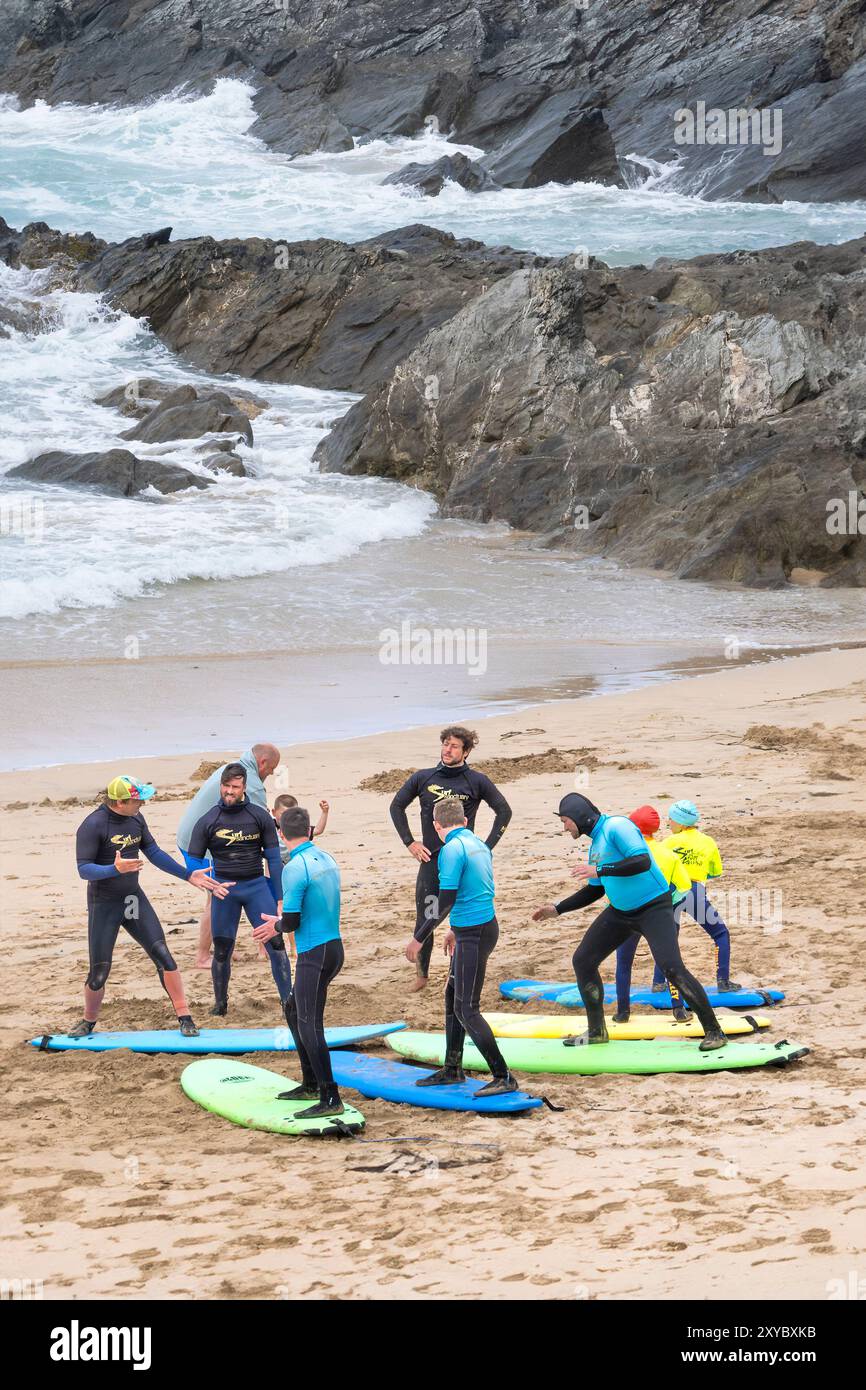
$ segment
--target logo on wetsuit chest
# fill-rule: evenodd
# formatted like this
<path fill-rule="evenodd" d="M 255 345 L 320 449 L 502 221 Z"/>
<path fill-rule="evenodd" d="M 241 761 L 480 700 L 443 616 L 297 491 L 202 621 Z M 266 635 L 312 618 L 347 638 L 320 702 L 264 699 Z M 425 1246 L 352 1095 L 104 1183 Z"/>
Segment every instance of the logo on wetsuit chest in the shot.
<path fill-rule="evenodd" d="M 227 845 L 232 845 L 237 843 L 258 841 L 261 838 L 259 832 L 245 833 L 241 831 L 236 831 L 228 829 L 220 829 L 215 834 L 214 838 L 221 840 Z"/>
<path fill-rule="evenodd" d="M 115 835 L 110 838 L 110 844 L 121 850 L 131 846 L 137 846 L 140 842 L 142 836 L 122 835 Z"/>
<path fill-rule="evenodd" d="M 452 798 L 467 801 L 471 799 L 469 794 L 442 787 L 436 784 L 429 784 L 426 790 L 435 796 L 436 801 L 447 798 Z"/>
<path fill-rule="evenodd" d="M 702 864 L 704 857 L 701 851 L 690 849 L 683 847 L 673 847 L 673 851 L 679 858 L 684 865 L 690 865 L 699 866 Z"/>

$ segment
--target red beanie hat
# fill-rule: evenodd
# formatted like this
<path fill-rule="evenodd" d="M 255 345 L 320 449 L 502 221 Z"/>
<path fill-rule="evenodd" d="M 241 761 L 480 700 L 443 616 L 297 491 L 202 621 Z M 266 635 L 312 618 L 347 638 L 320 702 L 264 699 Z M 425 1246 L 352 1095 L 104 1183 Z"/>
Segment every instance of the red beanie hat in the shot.
<path fill-rule="evenodd" d="M 629 818 L 640 830 L 645 835 L 651 835 L 660 828 L 660 816 L 656 809 L 649 805 L 645 805 L 638 808 L 630 814 Z"/>

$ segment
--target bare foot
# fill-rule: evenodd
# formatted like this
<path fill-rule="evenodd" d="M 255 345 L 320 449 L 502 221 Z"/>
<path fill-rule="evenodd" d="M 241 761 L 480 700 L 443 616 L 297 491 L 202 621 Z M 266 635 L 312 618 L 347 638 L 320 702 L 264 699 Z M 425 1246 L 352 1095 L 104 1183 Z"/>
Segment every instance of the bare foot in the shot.
<path fill-rule="evenodd" d="M 410 992 L 418 992 L 424 989 L 428 985 L 429 981 L 428 976 L 416 975 L 415 980 L 411 987 Z"/>
<path fill-rule="evenodd" d="M 267 960 L 267 953 L 264 947 L 261 943 L 258 943 L 258 954 L 261 959 Z"/>
<path fill-rule="evenodd" d="M 194 968 L 202 970 L 211 970 L 211 957 L 208 956 L 203 958 L 197 958 L 195 962 Z"/>

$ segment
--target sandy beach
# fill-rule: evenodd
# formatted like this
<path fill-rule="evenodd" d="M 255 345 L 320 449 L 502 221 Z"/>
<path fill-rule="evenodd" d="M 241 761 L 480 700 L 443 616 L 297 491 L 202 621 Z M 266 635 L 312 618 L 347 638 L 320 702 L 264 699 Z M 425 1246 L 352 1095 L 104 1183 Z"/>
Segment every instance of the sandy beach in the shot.
<path fill-rule="evenodd" d="M 2 1277 L 42 1280 L 45 1298 L 614 1298 L 825 1299 L 863 1267 L 866 1225 L 862 1175 L 865 909 L 862 890 L 866 800 L 866 654 L 859 648 L 722 671 L 621 694 L 540 706 L 475 722 L 482 739 L 472 761 L 490 771 L 514 807 L 514 820 L 495 856 L 500 943 L 488 973 L 485 1007 L 501 1008 L 497 981 L 514 976 L 567 979 L 571 954 L 592 911 L 534 925 L 531 909 L 568 891 L 575 850 L 550 813 L 575 785 L 610 812 L 687 796 L 697 801 L 724 855 L 728 893 L 760 890 L 780 910 L 732 925 L 732 975 L 745 984 L 786 990 L 768 1037 L 807 1044 L 811 1055 L 788 1069 L 667 1077 L 526 1078 L 564 1110 L 499 1120 L 360 1101 L 368 1129 L 352 1141 L 293 1140 L 237 1128 L 190 1103 L 177 1084 L 184 1060 L 172 1056 L 40 1054 L 25 1039 L 69 1027 L 79 1016 L 86 961 L 85 889 L 75 870 L 73 833 L 111 774 L 144 776 L 160 790 L 146 817 L 160 844 L 173 852 L 175 827 L 199 760 L 221 756 L 202 739 L 201 755 L 63 766 L 0 775 L 4 820 L 2 919 L 7 988 L 2 1008 L 3 1060 L 13 1106 L 4 1144 L 7 1198 Z M 284 783 L 305 804 L 332 803 L 325 843 L 343 868 L 345 968 L 330 992 L 328 1022 L 339 1025 L 405 1019 L 411 1028 L 440 1028 L 445 965 L 437 950 L 429 989 L 417 996 L 401 949 L 411 930 L 414 862 L 399 843 L 388 816 L 389 793 L 408 771 L 438 758 L 438 726 L 290 749 Z M 119 941 L 100 1025 L 106 1029 L 169 1027 L 171 1013 L 151 966 L 130 940 Z M 209 1023 L 210 976 L 192 968 L 200 894 L 148 866 L 142 876 L 186 979 L 197 1021 Z M 241 928 L 228 1022 L 237 1027 L 281 1023 L 269 972 Z M 683 929 L 683 957 L 706 983 L 712 979 L 712 943 L 690 922 Z M 291 1057 L 267 1054 L 246 1059 L 296 1077 Z M 641 947 L 634 979 L 648 984 L 652 965 Z M 250 726 L 246 746 L 271 731 Z"/>

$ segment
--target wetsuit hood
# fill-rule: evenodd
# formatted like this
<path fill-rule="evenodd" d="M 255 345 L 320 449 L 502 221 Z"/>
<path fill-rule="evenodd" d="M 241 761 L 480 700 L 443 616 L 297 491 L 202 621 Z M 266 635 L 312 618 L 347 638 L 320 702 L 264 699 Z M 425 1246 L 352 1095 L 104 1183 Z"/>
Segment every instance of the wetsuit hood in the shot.
<path fill-rule="evenodd" d="M 561 799 L 556 815 L 571 819 L 582 835 L 589 835 L 600 818 L 601 813 L 595 805 L 581 794 L 575 793 L 569 793 Z"/>

